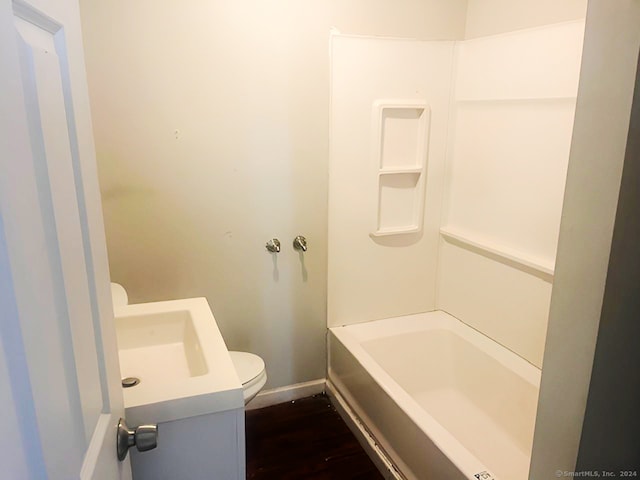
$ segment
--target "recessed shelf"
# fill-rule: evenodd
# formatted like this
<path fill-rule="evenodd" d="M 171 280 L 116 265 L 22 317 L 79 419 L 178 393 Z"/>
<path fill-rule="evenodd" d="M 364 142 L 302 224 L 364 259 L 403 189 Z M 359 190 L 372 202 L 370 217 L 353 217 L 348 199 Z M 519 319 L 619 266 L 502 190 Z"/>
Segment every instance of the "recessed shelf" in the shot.
<path fill-rule="evenodd" d="M 373 134 L 373 162 L 376 167 L 376 207 L 375 222 L 371 236 L 383 236 L 415 233 L 421 231 L 423 220 L 425 179 L 428 145 L 428 131 L 430 120 L 430 109 L 424 102 L 413 100 L 379 100 L 374 103 L 373 114 L 374 125 Z"/>

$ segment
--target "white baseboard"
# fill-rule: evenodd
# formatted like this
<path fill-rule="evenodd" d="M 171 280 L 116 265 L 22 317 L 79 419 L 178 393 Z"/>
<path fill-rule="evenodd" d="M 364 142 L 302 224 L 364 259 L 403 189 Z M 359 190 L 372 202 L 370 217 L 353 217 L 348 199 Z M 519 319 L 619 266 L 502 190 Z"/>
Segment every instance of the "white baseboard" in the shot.
<path fill-rule="evenodd" d="M 328 378 L 326 384 L 326 393 L 330 398 L 333 405 L 365 451 L 386 480 L 406 480 L 406 477 L 402 475 L 378 444 L 375 439 L 362 423 L 335 386 Z"/>
<path fill-rule="evenodd" d="M 303 398 L 325 392 L 325 384 L 326 380 L 323 378 L 315 380 L 291 385 L 263 391 L 247 404 L 245 410 L 251 410 L 258 409 Z"/>

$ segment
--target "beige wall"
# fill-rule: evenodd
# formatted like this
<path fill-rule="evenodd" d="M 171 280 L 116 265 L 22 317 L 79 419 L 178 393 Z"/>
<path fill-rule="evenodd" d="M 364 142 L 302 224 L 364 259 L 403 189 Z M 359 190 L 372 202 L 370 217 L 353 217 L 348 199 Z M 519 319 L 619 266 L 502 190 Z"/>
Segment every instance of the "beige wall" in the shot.
<path fill-rule="evenodd" d="M 126 286 L 132 303 L 195 296 L 207 296 L 229 347 L 256 352 L 266 360 L 270 388 L 325 376 L 327 189 L 329 86 L 329 28 L 351 33 L 434 39 L 456 39 L 464 36 L 466 0 L 340 1 L 191 1 L 139 2 L 85 0 L 81 1 L 86 55 L 112 279 Z M 290 247 L 294 235 L 306 235 L 310 250 L 301 257 Z M 284 247 L 277 259 L 264 251 L 265 242 L 276 235 Z"/>
<path fill-rule="evenodd" d="M 555 23 L 584 18 L 586 11 L 587 0 L 468 0 L 468 6 L 465 36 L 470 38 L 501 33 Z"/>

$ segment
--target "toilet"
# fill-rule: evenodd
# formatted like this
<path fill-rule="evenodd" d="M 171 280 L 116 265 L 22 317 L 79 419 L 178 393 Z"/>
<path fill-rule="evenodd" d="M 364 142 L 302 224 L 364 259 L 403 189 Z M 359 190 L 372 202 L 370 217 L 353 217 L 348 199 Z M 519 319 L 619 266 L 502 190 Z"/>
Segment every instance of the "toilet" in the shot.
<path fill-rule="evenodd" d="M 266 383 L 267 379 L 265 364 L 262 358 L 252 353 L 235 351 L 229 351 L 230 356 L 243 388 L 243 395 L 245 405 L 255 397 L 262 389 Z M 115 283 L 111 283 L 111 290 L 113 306 L 123 306 L 128 304 L 128 296 L 125 289 L 119 284 Z"/>
<path fill-rule="evenodd" d="M 267 376 L 263 359 L 257 355 L 247 352 L 229 351 L 230 356 L 242 385 L 245 405 L 255 397 L 263 388 L 267 380 Z"/>

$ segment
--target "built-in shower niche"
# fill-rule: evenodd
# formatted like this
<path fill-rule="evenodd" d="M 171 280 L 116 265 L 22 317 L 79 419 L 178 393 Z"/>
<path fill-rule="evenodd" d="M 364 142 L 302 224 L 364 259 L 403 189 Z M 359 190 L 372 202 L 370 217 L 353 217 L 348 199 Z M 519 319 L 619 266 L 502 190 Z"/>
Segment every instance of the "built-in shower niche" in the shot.
<path fill-rule="evenodd" d="M 374 130 L 373 162 L 376 166 L 376 220 L 371 236 L 382 236 L 421 232 L 424 208 L 424 194 L 428 145 L 428 132 L 430 120 L 430 109 L 425 103 L 412 100 L 380 100 L 375 102 L 373 110 Z"/>

